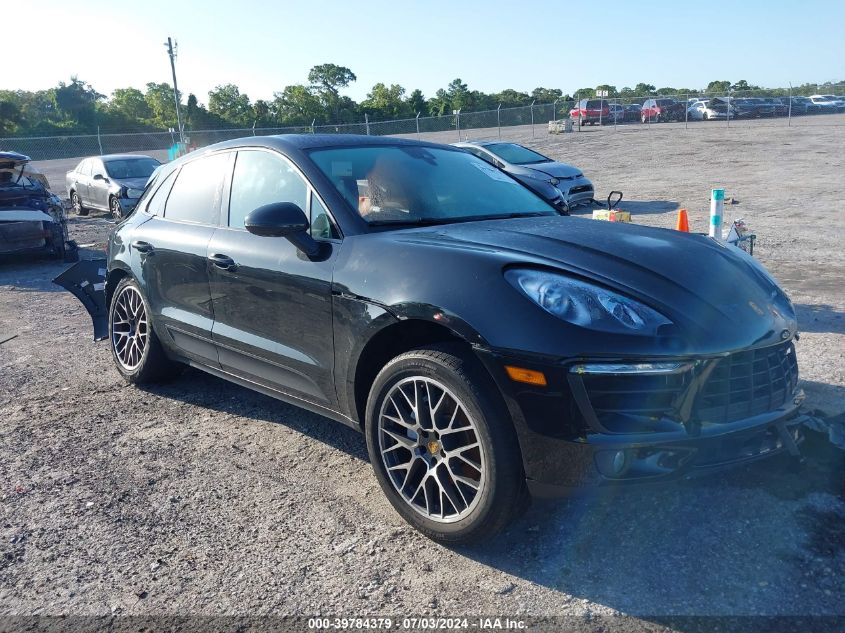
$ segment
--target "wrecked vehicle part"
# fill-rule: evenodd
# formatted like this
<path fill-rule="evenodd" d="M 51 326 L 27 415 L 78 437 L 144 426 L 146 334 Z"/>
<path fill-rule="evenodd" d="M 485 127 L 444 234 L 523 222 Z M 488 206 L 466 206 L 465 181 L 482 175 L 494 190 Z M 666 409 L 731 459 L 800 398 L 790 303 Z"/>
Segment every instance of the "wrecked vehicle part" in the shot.
<path fill-rule="evenodd" d="M 76 256 L 76 245 L 68 240 L 67 217 L 61 200 L 46 188 L 46 178 L 31 165 L 29 157 L 15 152 L 0 152 L 0 255 L 28 253 L 47 253 L 57 258 L 73 261 Z"/>
<path fill-rule="evenodd" d="M 71 292 L 83 305 L 91 316 L 94 329 L 94 341 L 106 339 L 108 335 L 108 320 L 105 289 L 106 283 L 106 269 L 107 263 L 105 259 L 81 260 L 55 278 L 53 282 Z"/>

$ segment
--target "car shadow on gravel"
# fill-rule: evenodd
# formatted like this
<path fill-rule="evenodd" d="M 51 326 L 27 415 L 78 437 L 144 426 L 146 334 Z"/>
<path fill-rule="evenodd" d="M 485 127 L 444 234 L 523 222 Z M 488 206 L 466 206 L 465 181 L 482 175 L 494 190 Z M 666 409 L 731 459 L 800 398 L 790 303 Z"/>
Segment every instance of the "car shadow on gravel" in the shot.
<path fill-rule="evenodd" d="M 461 554 L 492 567 L 578 599 L 585 599 L 632 615 L 786 613 L 836 613 L 843 591 L 845 526 L 845 451 L 835 448 L 821 435 L 809 433 L 802 449 L 808 461 L 801 467 L 784 455 L 721 474 L 654 487 L 606 490 L 564 500 L 539 502 L 502 534 L 480 546 L 457 549 Z"/>
<path fill-rule="evenodd" d="M 188 368 L 176 379 L 166 384 L 139 386 L 139 388 L 151 394 L 227 414 L 285 426 L 365 462 L 369 462 L 363 435 L 350 427 L 325 417 L 194 369 Z"/>
<path fill-rule="evenodd" d="M 845 334 L 845 313 L 830 305 L 824 304 L 795 304 L 795 308 L 800 332 L 830 333 Z"/>

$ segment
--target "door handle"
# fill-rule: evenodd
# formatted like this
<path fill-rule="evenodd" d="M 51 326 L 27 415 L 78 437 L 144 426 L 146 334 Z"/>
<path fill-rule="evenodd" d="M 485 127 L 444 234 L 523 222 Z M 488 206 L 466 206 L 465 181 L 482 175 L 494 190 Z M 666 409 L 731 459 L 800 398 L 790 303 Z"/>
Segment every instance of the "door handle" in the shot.
<path fill-rule="evenodd" d="M 144 241 L 136 240 L 131 242 L 131 246 L 140 253 L 150 254 L 154 251 L 153 245 Z"/>
<path fill-rule="evenodd" d="M 221 254 L 213 254 L 208 257 L 209 261 L 210 261 L 217 267 L 224 270 L 234 270 L 237 266 L 235 262 L 231 257 Z"/>

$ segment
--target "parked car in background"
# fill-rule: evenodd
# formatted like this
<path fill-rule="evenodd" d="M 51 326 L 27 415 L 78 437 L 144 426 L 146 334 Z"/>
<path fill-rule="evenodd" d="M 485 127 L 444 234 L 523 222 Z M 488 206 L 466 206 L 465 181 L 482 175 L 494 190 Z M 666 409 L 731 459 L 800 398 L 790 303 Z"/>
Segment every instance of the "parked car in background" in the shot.
<path fill-rule="evenodd" d="M 363 433 L 375 478 L 394 509 L 421 533 L 442 543 L 483 543 L 525 509 L 531 494 L 556 497 L 601 487 L 622 498 L 634 483 L 674 482 L 691 475 L 796 452 L 803 439 L 798 365 L 793 345 L 798 326 L 792 302 L 764 268 L 745 252 L 702 235 L 639 225 L 564 217 L 504 172 L 457 148 L 390 137 L 309 134 L 235 139 L 193 152 L 161 168 L 132 215 L 109 235 L 108 260 L 79 262 L 59 279 L 75 290 L 105 286 L 86 306 L 105 332 L 118 376 L 138 386 L 172 378 L 185 364 L 335 420 Z M 115 409 L 123 410 L 140 397 L 113 386 Z M 301 424 L 326 424 L 313 415 Z M 333 465 L 316 463 L 331 478 Z"/>
<path fill-rule="evenodd" d="M 834 95 L 811 95 L 810 98 L 811 102 L 819 108 L 819 112 L 833 112 L 845 110 L 845 97 L 838 97 Z"/>
<path fill-rule="evenodd" d="M 624 120 L 625 109 L 623 105 L 614 103 L 610 103 L 609 106 L 609 114 L 608 118 L 610 123 L 616 123 L 623 122 Z"/>
<path fill-rule="evenodd" d="M 604 122 L 609 116 L 609 102 L 602 99 L 581 99 L 578 103 L 570 112 L 570 116 L 573 120 L 582 122 L 580 123 L 593 125 Z"/>
<path fill-rule="evenodd" d="M 59 259 L 72 260 L 76 254 L 76 247 L 68 238 L 66 215 L 61 200 L 48 190 L 46 178 L 31 165 L 29 157 L 15 152 L 0 152 L 0 255 L 31 253 L 43 253 Z"/>
<path fill-rule="evenodd" d="M 78 215 L 87 216 L 90 209 L 108 210 L 115 219 L 123 218 L 132 211 L 153 172 L 161 163 L 152 157 L 133 154 L 116 154 L 86 158 L 66 174 L 66 189 L 74 209 Z"/>
<path fill-rule="evenodd" d="M 708 100 L 696 101 L 688 110 L 688 118 L 691 120 L 723 120 L 727 118 L 729 113 L 732 118 L 735 118 L 735 113 L 726 101 L 719 98 L 714 98 Z"/>
<path fill-rule="evenodd" d="M 786 116 L 788 113 L 788 105 L 779 98 L 773 97 L 760 98 L 761 103 L 765 106 L 771 106 L 773 116 Z"/>
<path fill-rule="evenodd" d="M 734 107 L 737 118 L 757 118 L 774 116 L 775 110 L 771 104 L 766 104 L 759 98 L 741 97 L 739 98 L 729 98 L 730 104 Z"/>
<path fill-rule="evenodd" d="M 652 98 L 646 100 L 641 109 L 641 123 L 654 122 L 683 121 L 685 116 L 686 107 L 684 103 L 672 98 Z"/>
<path fill-rule="evenodd" d="M 813 103 L 809 97 L 799 96 L 793 96 L 791 100 L 792 115 L 799 115 L 817 113 L 819 110 L 819 106 Z M 790 98 L 786 99 L 788 106 L 790 102 Z"/>
<path fill-rule="evenodd" d="M 639 104 L 630 104 L 625 106 L 624 121 L 639 121 L 641 116 L 641 112 L 642 106 Z"/>
<path fill-rule="evenodd" d="M 546 200 L 561 209 L 555 193 L 559 193 L 566 208 L 570 208 L 591 203 L 594 196 L 594 189 L 592 184 L 577 167 L 556 161 L 533 150 L 514 143 L 492 141 L 454 143 L 454 146 L 462 148 L 524 183 Z M 537 188 L 537 181 L 550 186 L 555 190 L 546 194 L 547 188 Z"/>

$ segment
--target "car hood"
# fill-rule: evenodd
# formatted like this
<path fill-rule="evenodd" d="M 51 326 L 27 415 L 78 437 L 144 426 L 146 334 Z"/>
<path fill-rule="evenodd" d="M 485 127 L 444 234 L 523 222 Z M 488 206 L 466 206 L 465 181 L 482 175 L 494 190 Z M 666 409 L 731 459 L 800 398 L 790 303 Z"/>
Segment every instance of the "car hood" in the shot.
<path fill-rule="evenodd" d="M 501 257 L 505 265 L 521 264 L 553 267 L 625 293 L 657 308 L 677 325 L 679 338 L 695 342 L 698 350 L 708 347 L 708 338 L 723 351 L 773 343 L 792 336 L 797 328 L 793 307 L 779 286 L 758 262 L 734 246 L 724 246 L 705 236 L 662 229 L 568 217 L 544 217 L 463 223 L 403 232 L 406 239 L 421 240 L 444 246 L 484 249 Z"/>
<path fill-rule="evenodd" d="M 529 176 L 531 172 L 538 172 L 547 176 L 558 178 L 572 178 L 582 173 L 579 169 L 571 165 L 558 162 L 548 162 L 534 165 L 529 165 L 517 166 L 519 169 L 514 173 L 524 173 Z"/>
<path fill-rule="evenodd" d="M 115 184 L 129 188 L 136 189 L 144 189 L 148 181 L 148 178 L 140 177 L 142 178 L 111 178 L 111 182 Z"/>

